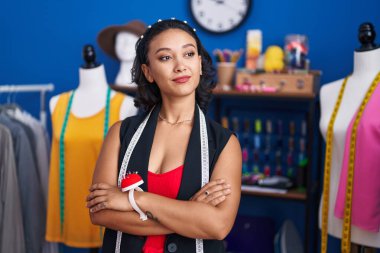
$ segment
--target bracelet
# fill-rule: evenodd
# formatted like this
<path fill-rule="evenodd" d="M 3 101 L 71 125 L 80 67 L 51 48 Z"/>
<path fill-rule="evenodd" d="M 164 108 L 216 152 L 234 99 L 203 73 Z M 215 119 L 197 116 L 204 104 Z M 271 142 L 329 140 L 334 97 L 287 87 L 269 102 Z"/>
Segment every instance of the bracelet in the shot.
<path fill-rule="evenodd" d="M 146 221 L 148 218 L 146 214 L 140 209 L 135 201 L 134 196 L 134 189 L 131 189 L 129 192 L 129 200 L 132 207 L 138 214 L 139 212 L 140 218 L 142 221 Z M 139 187 L 136 189 L 139 190 Z"/>

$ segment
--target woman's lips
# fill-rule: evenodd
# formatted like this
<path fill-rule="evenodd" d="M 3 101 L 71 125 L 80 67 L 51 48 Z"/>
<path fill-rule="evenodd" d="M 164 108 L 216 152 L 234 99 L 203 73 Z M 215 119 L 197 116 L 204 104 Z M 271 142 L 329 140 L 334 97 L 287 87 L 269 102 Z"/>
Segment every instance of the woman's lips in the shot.
<path fill-rule="evenodd" d="M 174 81 L 174 82 L 182 84 L 183 83 L 185 83 L 192 77 L 188 76 L 180 76 L 182 77 L 178 77 L 172 80 Z"/>

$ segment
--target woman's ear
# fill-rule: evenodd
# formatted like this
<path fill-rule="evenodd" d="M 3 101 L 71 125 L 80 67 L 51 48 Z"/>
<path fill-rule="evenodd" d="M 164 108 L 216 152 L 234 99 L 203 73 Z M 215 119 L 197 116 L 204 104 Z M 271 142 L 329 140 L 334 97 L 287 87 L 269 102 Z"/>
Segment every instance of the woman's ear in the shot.
<path fill-rule="evenodd" d="M 145 77 L 148 81 L 148 82 L 153 83 L 154 81 L 154 80 L 150 72 L 150 70 L 148 66 L 146 64 L 142 64 L 141 67 Z"/>

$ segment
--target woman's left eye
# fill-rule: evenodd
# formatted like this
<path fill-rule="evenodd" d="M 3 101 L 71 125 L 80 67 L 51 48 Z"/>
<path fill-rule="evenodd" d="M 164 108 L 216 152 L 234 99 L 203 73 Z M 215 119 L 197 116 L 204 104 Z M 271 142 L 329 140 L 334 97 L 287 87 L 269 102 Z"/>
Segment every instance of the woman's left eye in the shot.
<path fill-rule="evenodd" d="M 195 52 L 187 52 L 186 51 L 185 56 L 190 57 L 194 56 L 195 54 Z"/>

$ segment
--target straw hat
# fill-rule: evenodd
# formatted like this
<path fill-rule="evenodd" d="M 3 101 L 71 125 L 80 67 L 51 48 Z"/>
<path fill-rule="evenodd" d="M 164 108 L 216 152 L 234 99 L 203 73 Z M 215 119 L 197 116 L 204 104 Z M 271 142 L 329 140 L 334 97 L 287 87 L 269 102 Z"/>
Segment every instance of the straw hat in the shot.
<path fill-rule="evenodd" d="M 134 20 L 122 25 L 115 25 L 107 27 L 99 32 L 98 36 L 97 37 L 97 41 L 100 47 L 107 54 L 112 57 L 116 59 L 118 59 L 116 54 L 115 51 L 115 43 L 116 35 L 120 32 L 129 32 L 139 37 L 144 33 L 146 29 L 146 25 L 142 22 L 138 20 Z"/>

